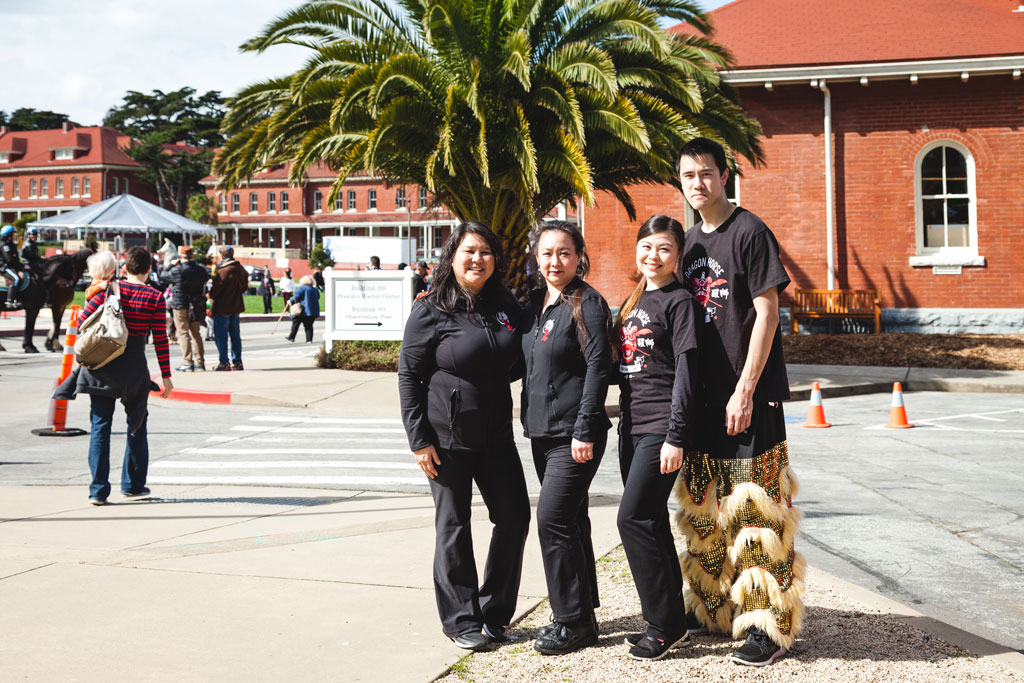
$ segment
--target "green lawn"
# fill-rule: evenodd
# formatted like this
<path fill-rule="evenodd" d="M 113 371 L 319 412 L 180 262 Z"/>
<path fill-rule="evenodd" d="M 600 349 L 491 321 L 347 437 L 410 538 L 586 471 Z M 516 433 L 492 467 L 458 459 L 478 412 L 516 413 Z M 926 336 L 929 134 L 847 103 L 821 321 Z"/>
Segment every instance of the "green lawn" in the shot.
<path fill-rule="evenodd" d="M 247 295 L 243 297 L 246 314 L 263 314 L 263 302 L 261 297 L 254 295 Z M 279 296 L 274 296 L 272 303 L 272 312 L 279 315 L 283 310 L 283 299 Z M 76 291 L 72 303 L 84 307 L 84 292 Z"/>

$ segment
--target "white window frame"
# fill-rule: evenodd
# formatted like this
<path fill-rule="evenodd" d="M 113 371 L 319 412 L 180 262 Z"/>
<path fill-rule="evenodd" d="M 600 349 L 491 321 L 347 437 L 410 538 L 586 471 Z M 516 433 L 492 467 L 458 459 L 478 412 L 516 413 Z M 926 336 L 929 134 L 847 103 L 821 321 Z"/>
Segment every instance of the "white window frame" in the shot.
<path fill-rule="evenodd" d="M 289 212 L 289 193 L 283 190 L 280 195 L 281 202 L 280 203 L 280 213 L 284 214 Z"/>
<path fill-rule="evenodd" d="M 418 208 L 425 208 L 428 202 L 428 198 L 427 189 L 420 187 L 418 193 Z"/>
<path fill-rule="evenodd" d="M 254 192 L 249 192 L 249 207 L 248 214 L 258 214 L 258 194 Z"/>
<path fill-rule="evenodd" d="M 55 197 L 60 198 L 64 197 L 64 178 L 56 178 L 55 181 Z"/>
<path fill-rule="evenodd" d="M 357 203 L 356 192 L 355 190 L 347 190 L 347 210 L 353 213 L 356 209 Z"/>
<path fill-rule="evenodd" d="M 54 150 L 54 160 L 72 160 L 74 157 L 74 150 L 70 148 L 60 148 Z"/>
<path fill-rule="evenodd" d="M 377 193 L 376 189 L 369 189 L 368 192 L 368 207 L 367 212 L 377 212 Z"/>
<path fill-rule="evenodd" d="M 345 209 L 345 199 L 340 191 L 336 196 L 333 209 L 334 212 L 343 212 Z"/>
<path fill-rule="evenodd" d="M 9 152 L 3 151 L 5 152 L 0 152 L 0 163 L 9 163 Z"/>
<path fill-rule="evenodd" d="M 315 190 L 313 196 L 313 213 L 322 213 L 323 196 L 321 190 Z"/>
<path fill-rule="evenodd" d="M 12 199 L 20 199 L 20 180 L 16 179 L 12 181 Z"/>
<path fill-rule="evenodd" d="M 979 255 L 977 228 L 977 193 L 975 160 L 969 149 L 960 143 L 950 139 L 940 139 L 929 142 L 920 149 L 914 160 L 915 249 L 917 254 L 909 258 L 910 266 L 985 266 L 985 258 Z M 923 202 L 927 198 L 968 198 L 968 247 L 926 247 Z M 967 177 L 967 195 L 922 195 L 922 166 L 925 156 L 938 147 L 951 147 L 963 155 L 966 163 Z M 946 160 L 943 155 L 943 168 Z"/>
<path fill-rule="evenodd" d="M 240 212 L 240 193 L 234 192 L 231 197 L 231 213 L 237 216 Z"/>
<path fill-rule="evenodd" d="M 72 197 L 79 197 L 80 183 L 79 177 L 75 176 L 72 179 L 71 187 Z"/>
<path fill-rule="evenodd" d="M 267 196 L 267 214 L 276 214 L 277 204 L 277 197 L 276 192 L 269 192 Z"/>
<path fill-rule="evenodd" d="M 35 178 L 31 178 L 29 184 L 29 198 L 32 199 L 37 197 L 37 192 L 38 182 Z"/>
<path fill-rule="evenodd" d="M 0 180 L 0 201 L 4 201 L 6 197 L 5 196 L 5 184 L 3 180 Z"/>
<path fill-rule="evenodd" d="M 111 187 L 112 189 L 111 196 L 116 196 L 120 194 L 119 189 L 119 179 L 116 177 L 111 177 Z"/>
<path fill-rule="evenodd" d="M 82 183 L 82 196 L 91 196 L 91 179 L 87 176 L 83 176 Z"/>
<path fill-rule="evenodd" d="M 227 214 L 227 195 L 224 193 L 217 193 L 218 203 L 218 213 L 223 214 Z"/>
<path fill-rule="evenodd" d="M 395 206 L 398 208 L 405 208 L 407 200 L 406 196 L 405 187 L 400 187 L 396 189 L 395 198 Z"/>
<path fill-rule="evenodd" d="M 47 198 L 49 197 L 49 186 L 47 178 L 41 178 L 39 185 L 39 193 L 40 197 Z"/>

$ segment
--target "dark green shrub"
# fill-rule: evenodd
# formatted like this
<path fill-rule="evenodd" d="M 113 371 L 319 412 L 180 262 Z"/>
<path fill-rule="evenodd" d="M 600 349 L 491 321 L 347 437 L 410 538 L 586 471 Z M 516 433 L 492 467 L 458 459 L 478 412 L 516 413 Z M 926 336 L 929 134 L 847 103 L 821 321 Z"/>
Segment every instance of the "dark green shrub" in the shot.
<path fill-rule="evenodd" d="M 328 352 L 323 348 L 316 354 L 316 363 L 318 367 L 351 370 L 392 372 L 397 371 L 401 345 L 401 341 L 360 341 L 346 340 L 333 342 L 332 348 Z"/>

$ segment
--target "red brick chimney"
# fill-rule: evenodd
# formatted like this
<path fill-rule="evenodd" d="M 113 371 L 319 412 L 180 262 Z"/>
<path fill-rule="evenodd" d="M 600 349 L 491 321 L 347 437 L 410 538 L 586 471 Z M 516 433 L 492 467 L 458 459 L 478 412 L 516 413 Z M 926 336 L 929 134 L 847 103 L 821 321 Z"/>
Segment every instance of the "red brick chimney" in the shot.
<path fill-rule="evenodd" d="M 62 131 L 63 133 L 67 133 L 71 128 L 72 127 L 69 121 L 64 121 L 62 125 Z"/>

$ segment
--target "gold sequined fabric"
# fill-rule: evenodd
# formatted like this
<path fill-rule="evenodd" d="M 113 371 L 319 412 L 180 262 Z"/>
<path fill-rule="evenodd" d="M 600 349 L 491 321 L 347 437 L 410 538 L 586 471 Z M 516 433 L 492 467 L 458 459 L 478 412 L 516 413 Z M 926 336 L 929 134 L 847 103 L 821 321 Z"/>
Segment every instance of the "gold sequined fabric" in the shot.
<path fill-rule="evenodd" d="M 771 612 L 779 628 L 780 632 L 786 635 L 790 635 L 792 628 L 792 614 L 791 610 L 784 610 L 772 604 L 767 592 L 759 588 L 755 588 L 745 594 L 742 607 L 744 612 L 759 610 L 767 610 Z"/>

